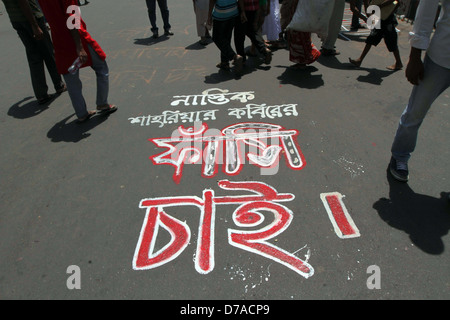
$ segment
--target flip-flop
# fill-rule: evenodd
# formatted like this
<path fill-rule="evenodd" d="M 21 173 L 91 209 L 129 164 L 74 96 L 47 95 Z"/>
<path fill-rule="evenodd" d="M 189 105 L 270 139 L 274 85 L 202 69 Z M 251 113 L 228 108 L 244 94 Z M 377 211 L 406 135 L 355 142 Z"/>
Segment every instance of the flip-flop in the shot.
<path fill-rule="evenodd" d="M 67 91 L 67 86 L 64 84 L 62 87 L 56 90 L 56 94 L 60 95 L 61 94 Z"/>
<path fill-rule="evenodd" d="M 98 114 L 107 115 L 105 114 L 110 114 L 118 110 L 117 106 L 110 104 L 105 108 L 97 107 L 97 110 Z"/>
<path fill-rule="evenodd" d="M 81 124 L 87 122 L 90 118 L 94 116 L 97 113 L 94 111 L 88 111 L 88 113 L 85 117 L 77 119 L 76 123 Z"/>
<path fill-rule="evenodd" d="M 403 67 L 396 67 L 388 66 L 385 68 L 391 71 L 398 71 L 403 69 Z"/>
<path fill-rule="evenodd" d="M 41 105 L 45 104 L 50 102 L 56 98 L 55 95 L 51 95 L 47 94 L 44 98 L 38 99 L 38 104 Z"/>

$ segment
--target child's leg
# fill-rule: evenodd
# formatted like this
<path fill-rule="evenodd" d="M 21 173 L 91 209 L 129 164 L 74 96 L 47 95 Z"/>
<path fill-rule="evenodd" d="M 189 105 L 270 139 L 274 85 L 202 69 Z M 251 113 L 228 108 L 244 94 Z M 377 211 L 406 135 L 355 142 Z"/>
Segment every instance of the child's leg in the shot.
<path fill-rule="evenodd" d="M 399 51 L 398 42 L 398 36 L 396 28 L 398 23 L 394 15 L 388 18 L 386 22 L 383 26 L 384 38 L 387 49 L 394 54 L 395 60 L 395 64 L 387 67 L 387 69 L 392 70 L 399 70 L 403 68 L 403 66 L 400 55 Z"/>
<path fill-rule="evenodd" d="M 401 59 L 400 54 L 398 49 L 397 49 L 393 51 L 393 52 L 395 59 L 395 63 L 392 65 L 387 67 L 387 69 L 394 71 L 400 70 L 404 67 L 403 66 Z"/>
<path fill-rule="evenodd" d="M 356 60 L 349 58 L 349 62 L 356 66 L 356 67 L 360 67 L 364 59 L 369 52 L 372 46 L 371 44 L 367 43 L 366 44 L 366 45 L 362 52 L 360 57 L 357 59 Z"/>

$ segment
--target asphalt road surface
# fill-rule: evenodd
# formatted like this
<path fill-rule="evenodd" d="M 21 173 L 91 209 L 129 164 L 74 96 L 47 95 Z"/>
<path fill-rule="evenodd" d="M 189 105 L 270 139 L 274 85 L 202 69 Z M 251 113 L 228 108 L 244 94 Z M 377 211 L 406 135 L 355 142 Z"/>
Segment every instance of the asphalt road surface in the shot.
<path fill-rule="evenodd" d="M 391 72 L 385 68 L 395 61 L 383 43 L 371 51 L 359 70 L 351 67 L 347 59 L 359 57 L 364 45 L 365 33 L 347 33 L 337 41 L 338 57 L 322 57 L 304 70 L 292 70 L 287 49 L 275 50 L 270 66 L 255 58 L 249 58 L 242 77 L 215 68 L 220 54 L 215 44 L 198 45 L 192 1 L 169 1 L 170 17 L 174 36 L 152 39 L 144 0 L 93 0 L 81 10 L 91 34 L 105 50 L 110 70 L 110 101 L 120 108 L 109 116 L 97 116 L 78 126 L 67 92 L 46 106 L 39 106 L 33 96 L 24 49 L 3 8 L 0 18 L 1 53 L 0 172 L 0 299 L 298 300 L 317 299 L 450 299 L 450 205 L 447 199 L 450 189 L 450 154 L 448 146 L 450 123 L 448 90 L 435 102 L 421 129 L 417 149 L 410 162 L 410 181 L 406 184 L 393 181 L 387 173 L 392 139 L 412 88 L 401 71 Z M 95 107 L 95 73 L 90 69 L 81 70 L 85 99 Z M 409 54 L 408 33 L 412 25 L 399 22 L 399 43 L 404 65 Z M 320 47 L 320 40 L 314 35 L 314 43 Z"/>

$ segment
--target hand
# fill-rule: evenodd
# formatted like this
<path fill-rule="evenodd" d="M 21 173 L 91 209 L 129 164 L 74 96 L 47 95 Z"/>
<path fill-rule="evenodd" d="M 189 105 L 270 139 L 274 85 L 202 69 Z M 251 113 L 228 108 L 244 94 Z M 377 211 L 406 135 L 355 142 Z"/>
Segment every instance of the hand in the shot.
<path fill-rule="evenodd" d="M 241 23 L 246 23 L 248 21 L 246 16 L 245 12 L 242 12 L 241 15 Z"/>
<path fill-rule="evenodd" d="M 36 40 L 42 40 L 44 38 L 44 34 L 42 30 L 39 26 L 34 26 L 32 27 L 33 31 L 33 38 Z"/>
<path fill-rule="evenodd" d="M 412 84 L 415 85 L 419 85 L 419 81 L 423 79 L 424 75 L 424 68 L 422 60 L 418 59 L 414 59 L 412 60 L 410 59 L 405 72 L 407 80 Z"/>
<path fill-rule="evenodd" d="M 421 56 L 421 50 L 412 47 L 410 56 L 408 64 L 405 73 L 407 79 L 410 83 L 414 85 L 418 85 L 420 80 L 422 80 L 424 76 L 424 68 Z"/>
<path fill-rule="evenodd" d="M 77 53 L 80 60 L 82 64 L 85 64 L 88 60 L 88 55 L 84 49 L 83 46 L 81 49 L 77 50 Z"/>

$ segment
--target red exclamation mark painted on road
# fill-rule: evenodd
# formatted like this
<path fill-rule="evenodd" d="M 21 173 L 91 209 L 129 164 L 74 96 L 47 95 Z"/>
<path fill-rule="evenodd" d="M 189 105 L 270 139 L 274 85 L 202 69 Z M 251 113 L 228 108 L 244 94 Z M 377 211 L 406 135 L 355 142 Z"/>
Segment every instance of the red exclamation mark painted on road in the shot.
<path fill-rule="evenodd" d="M 322 193 L 320 196 L 323 203 L 327 211 L 329 217 L 334 227 L 334 229 L 338 237 L 343 239 L 359 237 L 360 235 L 359 231 L 350 215 L 349 214 L 342 200 L 343 196 L 337 192 L 330 193 Z"/>

